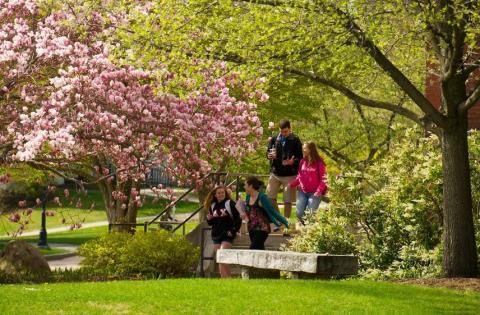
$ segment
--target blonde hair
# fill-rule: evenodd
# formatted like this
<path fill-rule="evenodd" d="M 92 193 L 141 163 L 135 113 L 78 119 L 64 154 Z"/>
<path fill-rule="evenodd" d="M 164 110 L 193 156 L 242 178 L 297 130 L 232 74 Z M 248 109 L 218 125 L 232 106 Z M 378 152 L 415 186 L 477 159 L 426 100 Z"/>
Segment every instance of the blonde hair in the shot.
<path fill-rule="evenodd" d="M 219 189 L 223 189 L 225 192 L 225 200 L 231 199 L 230 195 L 226 187 L 222 185 L 218 186 L 217 186 L 210 191 L 207 196 L 204 202 L 204 209 L 207 214 L 213 202 L 218 202 L 218 201 L 215 196 L 217 190 Z"/>

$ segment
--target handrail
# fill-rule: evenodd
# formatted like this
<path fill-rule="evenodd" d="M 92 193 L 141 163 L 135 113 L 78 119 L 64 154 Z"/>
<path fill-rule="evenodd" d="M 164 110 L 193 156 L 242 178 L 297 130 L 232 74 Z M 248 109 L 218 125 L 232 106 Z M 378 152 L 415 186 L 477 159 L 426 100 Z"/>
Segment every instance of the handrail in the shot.
<path fill-rule="evenodd" d="M 169 210 L 172 208 L 181 200 L 191 192 L 194 190 L 194 187 L 193 187 L 189 189 L 179 197 L 173 202 L 169 204 L 166 208 L 151 220 L 148 223 L 148 225 L 152 224 L 159 218 Z M 214 173 L 209 173 L 200 179 L 200 180 L 204 180 L 211 176 Z"/>
<path fill-rule="evenodd" d="M 182 226 L 184 226 L 186 223 L 188 221 L 202 210 L 205 207 L 202 205 L 193 212 L 183 221 L 178 224 L 177 227 L 172 230 L 172 232 L 174 232 Z"/>
<path fill-rule="evenodd" d="M 169 210 L 175 206 L 180 200 L 194 190 L 193 186 L 173 202 L 169 204 L 166 208 L 151 220 L 148 223 L 149 225 L 153 223 L 164 214 Z"/>

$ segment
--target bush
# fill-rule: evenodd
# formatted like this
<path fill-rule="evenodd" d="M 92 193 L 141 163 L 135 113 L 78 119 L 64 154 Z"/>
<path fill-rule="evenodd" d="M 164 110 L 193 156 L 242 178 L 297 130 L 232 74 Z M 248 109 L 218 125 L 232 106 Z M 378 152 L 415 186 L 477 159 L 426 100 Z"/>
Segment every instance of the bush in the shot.
<path fill-rule="evenodd" d="M 287 248 L 299 252 L 321 253 L 340 254 L 353 254 L 356 252 L 355 241 L 352 234 L 347 232 L 346 226 L 347 224 L 346 220 L 333 216 L 328 212 L 319 211 L 315 217 L 311 221 L 307 221 L 307 226 L 303 229 L 293 238 L 288 243 Z"/>
<path fill-rule="evenodd" d="M 79 252 L 85 258 L 81 265 L 91 268 L 96 272 L 108 275 L 126 276 L 133 275 L 144 275 L 158 277 L 176 277 L 189 275 L 194 265 L 199 259 L 199 250 L 190 243 L 182 236 L 175 235 L 165 231 L 160 231 L 149 233 L 138 233 L 134 235 L 126 233 L 113 233 L 105 235 L 98 239 L 89 241 L 81 246 Z"/>
<path fill-rule="evenodd" d="M 354 240 L 350 245 L 355 247 L 360 259 L 362 274 L 369 277 L 378 278 L 425 277 L 441 275 L 441 258 L 443 223 L 443 181 L 439 141 L 437 137 L 419 138 L 419 134 L 414 130 L 408 130 L 404 139 L 393 145 L 388 155 L 369 166 L 362 172 L 356 171 L 346 172 L 337 178 L 329 177 L 330 217 L 336 217 L 342 226 L 346 227 L 343 232 L 338 232 L 338 222 L 331 220 L 320 220 L 313 222 L 311 227 L 294 238 L 292 242 L 297 250 L 306 251 L 332 252 L 337 245 L 329 241 L 330 233 L 339 233 L 341 240 Z M 469 136 L 471 172 L 473 199 L 473 209 L 475 217 L 477 246 L 480 252 L 480 220 L 478 216 L 480 207 L 480 132 L 471 132 Z"/>
<path fill-rule="evenodd" d="M 374 266 L 374 264 L 370 262 L 377 251 L 372 247 L 368 249 L 364 248 L 361 253 L 362 262 L 364 266 L 360 273 L 362 277 L 374 280 L 381 280 L 407 278 L 432 278 L 442 276 L 442 271 L 441 267 L 442 261 L 442 246 L 440 245 L 434 249 L 428 250 L 423 246 L 419 246 L 415 244 L 405 245 L 400 248 L 398 256 L 393 261 L 386 269 L 381 269 L 373 267 L 369 268 L 365 266 Z"/>
<path fill-rule="evenodd" d="M 79 249 L 79 254 L 85 257 L 81 264 L 85 266 L 104 274 L 115 274 L 118 270 L 120 261 L 126 250 L 126 246 L 133 237 L 130 233 L 119 233 L 115 232 L 115 233 L 106 234 L 96 239 L 88 241 L 81 245 Z"/>
<path fill-rule="evenodd" d="M 12 273 L 8 273 L 0 269 L 0 284 L 26 283 L 38 283 L 47 282 L 52 279 L 52 275 L 49 273 L 41 274 L 43 273 L 35 273 L 23 271 L 23 272 Z"/>

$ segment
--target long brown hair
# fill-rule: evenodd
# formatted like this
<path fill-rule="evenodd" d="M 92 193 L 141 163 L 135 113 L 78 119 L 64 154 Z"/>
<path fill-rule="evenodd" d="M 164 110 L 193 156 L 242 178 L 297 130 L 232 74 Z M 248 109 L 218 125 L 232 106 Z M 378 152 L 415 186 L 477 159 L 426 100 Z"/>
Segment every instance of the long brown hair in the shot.
<path fill-rule="evenodd" d="M 316 146 L 314 142 L 310 141 L 304 144 L 306 145 L 306 146 L 309 150 L 309 155 L 306 159 L 309 163 L 322 162 L 323 164 L 323 159 L 321 158 L 319 154 Z"/>
<path fill-rule="evenodd" d="M 217 198 L 215 196 L 217 190 L 219 189 L 223 189 L 225 192 L 225 200 L 231 199 L 231 197 L 226 187 L 222 185 L 221 185 L 214 187 L 208 194 L 204 202 L 204 209 L 206 213 L 208 213 L 213 202 L 214 203 L 218 202 Z"/>

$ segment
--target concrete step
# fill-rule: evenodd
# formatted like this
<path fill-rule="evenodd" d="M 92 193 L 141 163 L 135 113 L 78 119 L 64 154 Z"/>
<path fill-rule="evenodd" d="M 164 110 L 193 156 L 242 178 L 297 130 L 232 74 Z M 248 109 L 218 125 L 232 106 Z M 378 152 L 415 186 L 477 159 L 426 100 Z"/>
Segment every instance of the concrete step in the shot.
<path fill-rule="evenodd" d="M 281 234 L 270 234 L 265 243 L 265 246 L 278 249 L 282 243 L 284 243 L 290 238 Z M 250 246 L 250 239 L 248 235 L 246 235 L 242 234 L 242 235 L 236 237 L 232 247 L 236 247 L 239 246 L 241 247 Z"/>
<path fill-rule="evenodd" d="M 245 249 L 245 250 L 249 249 L 249 245 L 235 245 L 231 247 L 233 248 L 231 249 Z M 266 250 L 273 250 L 275 251 L 279 250 L 279 247 L 266 246 L 265 249 Z"/>

